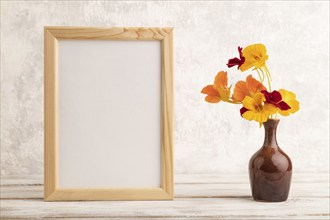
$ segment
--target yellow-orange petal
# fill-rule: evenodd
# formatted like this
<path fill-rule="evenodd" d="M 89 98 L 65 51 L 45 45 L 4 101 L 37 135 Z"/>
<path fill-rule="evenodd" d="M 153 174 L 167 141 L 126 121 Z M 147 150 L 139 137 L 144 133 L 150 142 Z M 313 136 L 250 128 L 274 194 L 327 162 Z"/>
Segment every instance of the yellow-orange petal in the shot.
<path fill-rule="evenodd" d="M 286 102 L 290 107 L 291 108 L 285 111 L 280 110 L 277 112 L 283 116 L 288 116 L 296 112 L 300 109 L 300 103 L 296 100 L 296 96 L 293 92 L 283 89 L 279 89 L 281 90 L 278 90 L 282 97 L 282 100 Z"/>
<path fill-rule="evenodd" d="M 204 87 L 201 92 L 201 93 L 206 94 L 208 95 L 205 97 L 205 101 L 211 103 L 217 103 L 221 101 L 220 95 L 218 91 L 215 89 L 213 85 L 209 85 L 205 87 Z"/>
<path fill-rule="evenodd" d="M 250 121 L 254 119 L 255 115 L 255 113 L 251 111 L 247 111 L 241 115 L 243 116 L 241 117 L 245 118 L 245 119 Z"/>
<path fill-rule="evenodd" d="M 252 62 L 248 60 L 244 60 L 246 61 L 238 68 L 242 71 L 240 72 L 243 72 L 251 68 L 251 66 L 252 68 L 254 63 L 252 63 Z"/>
<path fill-rule="evenodd" d="M 227 88 L 228 80 L 227 76 L 227 72 L 221 71 L 216 75 L 214 82 L 214 86 L 216 89 L 220 88 L 225 89 L 223 88 Z"/>
<path fill-rule="evenodd" d="M 241 102 L 242 101 L 244 100 L 245 96 L 248 96 L 249 94 L 249 92 L 246 85 L 246 82 L 242 81 L 238 81 L 235 86 L 233 96 L 232 95 L 233 99 L 234 99 Z"/>
<path fill-rule="evenodd" d="M 225 101 L 229 101 L 230 97 L 230 88 L 221 89 L 221 88 L 218 90 L 221 98 L 221 100 Z"/>
<path fill-rule="evenodd" d="M 242 52 L 244 57 L 245 57 L 245 62 L 250 65 L 246 65 L 246 68 L 254 66 L 254 67 L 261 68 L 264 66 L 268 58 L 266 47 L 262 44 L 252 44 L 254 45 L 250 45 L 244 48 Z M 243 65 L 241 67 L 245 68 Z"/>
<path fill-rule="evenodd" d="M 270 115 L 275 114 L 277 111 L 277 107 L 272 104 L 265 104 L 263 107 L 265 113 L 269 114 Z"/>
<path fill-rule="evenodd" d="M 242 102 L 243 106 L 244 107 L 249 110 L 254 111 L 256 111 L 256 106 L 257 106 L 260 104 L 255 102 L 257 101 L 253 98 L 249 96 L 246 96 Z"/>
<path fill-rule="evenodd" d="M 249 90 L 250 94 L 252 93 L 256 93 L 262 91 L 262 90 L 266 90 L 266 87 L 259 81 L 252 77 L 251 73 L 248 77 L 247 75 L 246 81 L 246 85 L 248 90 Z"/>
<path fill-rule="evenodd" d="M 215 89 L 214 89 L 213 85 L 207 85 L 207 86 L 203 88 L 201 92 L 202 94 L 206 94 L 212 96 L 219 96 L 219 94 L 217 90 Z"/>
<path fill-rule="evenodd" d="M 221 98 L 217 96 L 211 96 L 209 95 L 205 97 L 205 101 L 211 103 L 217 103 L 221 101 Z"/>

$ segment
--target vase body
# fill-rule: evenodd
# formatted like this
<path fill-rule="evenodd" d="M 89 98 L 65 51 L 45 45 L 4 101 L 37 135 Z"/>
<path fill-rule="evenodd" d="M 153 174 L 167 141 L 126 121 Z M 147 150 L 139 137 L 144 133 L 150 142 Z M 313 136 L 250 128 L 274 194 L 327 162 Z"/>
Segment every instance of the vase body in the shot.
<path fill-rule="evenodd" d="M 263 146 L 251 157 L 249 164 L 249 169 L 250 181 L 253 199 L 258 201 L 275 202 L 279 202 L 287 200 L 290 189 L 291 180 L 292 172 L 292 164 L 290 159 L 287 154 L 282 151 L 278 145 L 276 139 L 276 131 L 279 120 L 269 119 L 267 122 L 263 123 L 265 131 L 265 138 Z"/>

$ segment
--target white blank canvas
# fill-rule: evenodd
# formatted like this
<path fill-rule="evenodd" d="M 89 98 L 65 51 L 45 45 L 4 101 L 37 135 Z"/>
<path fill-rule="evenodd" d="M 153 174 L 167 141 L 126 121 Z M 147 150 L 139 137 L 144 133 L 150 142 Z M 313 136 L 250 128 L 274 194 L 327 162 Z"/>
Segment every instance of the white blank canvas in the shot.
<path fill-rule="evenodd" d="M 63 188 L 149 187 L 159 187 L 161 170 L 161 41 L 126 41 L 104 40 L 58 40 L 58 47 L 58 139 L 58 187 Z"/>

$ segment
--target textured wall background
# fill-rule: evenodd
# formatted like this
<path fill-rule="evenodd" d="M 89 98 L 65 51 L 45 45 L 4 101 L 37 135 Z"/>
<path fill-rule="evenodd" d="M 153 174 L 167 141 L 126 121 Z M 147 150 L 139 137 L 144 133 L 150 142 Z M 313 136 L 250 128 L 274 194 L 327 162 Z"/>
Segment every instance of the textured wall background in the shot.
<path fill-rule="evenodd" d="M 249 158 L 263 143 L 263 129 L 259 129 L 257 124 L 241 119 L 238 107 L 224 104 L 212 105 L 205 103 L 200 91 L 203 86 L 212 82 L 215 75 L 219 70 L 227 70 L 226 65 L 227 59 L 237 55 L 237 47 L 262 42 L 267 46 L 269 57 L 268 64 L 274 80 L 273 88 L 284 88 L 295 91 L 301 103 L 301 111 L 290 117 L 282 119 L 279 128 L 278 141 L 280 145 L 292 158 L 295 172 L 308 172 L 329 171 L 329 2 L 185 2 L 137 2 L 61 1 L 35 2 L 1 1 L 1 170 L 1 174 L 43 174 L 43 27 L 60 25 L 67 26 L 164 26 L 175 27 L 175 96 L 176 101 L 175 120 L 175 171 L 179 173 L 220 172 L 246 172 Z M 245 78 L 248 73 L 241 73 L 233 68 L 228 73 L 231 81 Z"/>

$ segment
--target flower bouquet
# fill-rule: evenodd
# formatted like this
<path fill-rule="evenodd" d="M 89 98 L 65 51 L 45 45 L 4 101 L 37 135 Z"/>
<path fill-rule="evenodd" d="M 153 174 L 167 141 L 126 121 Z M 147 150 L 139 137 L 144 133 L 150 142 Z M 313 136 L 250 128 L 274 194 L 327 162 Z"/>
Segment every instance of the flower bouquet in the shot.
<path fill-rule="evenodd" d="M 291 115 L 299 110 L 299 104 L 294 93 L 285 89 L 272 90 L 271 84 L 272 78 L 266 63 L 268 57 L 266 47 L 262 44 L 253 44 L 244 48 L 238 47 L 239 56 L 228 60 L 227 65 L 229 69 L 237 65 L 237 69 L 243 72 L 251 69 L 257 75 L 259 80 L 255 79 L 251 74 L 246 77 L 245 81 L 241 80 L 236 83 L 232 94 L 231 90 L 232 86 L 228 86 L 228 81 L 227 72 L 221 71 L 217 74 L 212 85 L 207 85 L 202 89 L 201 93 L 206 94 L 205 101 L 211 103 L 217 103 L 224 102 L 242 105 L 240 109 L 240 115 L 246 120 L 259 122 L 260 126 L 264 125 L 265 131 L 265 138 L 264 143 L 260 150 L 255 153 L 250 160 L 249 165 L 250 179 L 252 194 L 255 200 L 276 202 L 283 201 L 287 199 L 290 187 L 292 171 L 292 164 L 290 159 L 279 147 L 276 140 L 276 130 L 279 122 L 278 115 L 287 116 Z M 268 88 L 264 85 L 264 81 L 267 86 Z"/>
<path fill-rule="evenodd" d="M 228 102 L 234 104 L 242 104 L 240 111 L 241 116 L 246 119 L 251 121 L 252 120 L 259 122 L 260 126 L 269 119 L 277 118 L 277 115 L 288 116 L 298 111 L 299 109 L 299 103 L 296 99 L 296 95 L 292 92 L 284 89 L 274 90 L 272 92 L 271 83 L 272 79 L 266 63 L 268 56 L 266 53 L 266 47 L 262 44 L 256 44 L 243 48 L 238 46 L 239 58 L 236 57 L 229 60 L 227 66 L 230 68 L 236 66 L 239 70 L 243 72 L 253 68 L 252 70 L 256 72 L 259 78 L 259 81 L 254 78 L 251 74 L 247 76 L 245 81 L 238 81 L 234 88 L 233 94 L 231 96 L 231 86 L 228 87 L 228 83 L 227 72 L 221 71 L 216 75 L 213 85 L 208 85 L 202 89 L 202 93 L 207 95 L 204 100 L 210 103 Z M 268 89 L 262 84 L 267 80 Z"/>

